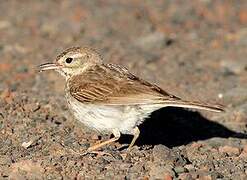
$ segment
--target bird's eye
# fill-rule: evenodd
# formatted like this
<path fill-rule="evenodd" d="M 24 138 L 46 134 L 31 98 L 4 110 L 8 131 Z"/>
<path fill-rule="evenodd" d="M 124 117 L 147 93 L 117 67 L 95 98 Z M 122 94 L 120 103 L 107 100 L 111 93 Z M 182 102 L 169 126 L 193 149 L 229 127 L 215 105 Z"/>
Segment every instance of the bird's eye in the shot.
<path fill-rule="evenodd" d="M 73 60 L 73 58 L 66 58 L 65 62 L 66 60 L 66 63 L 71 63 Z"/>

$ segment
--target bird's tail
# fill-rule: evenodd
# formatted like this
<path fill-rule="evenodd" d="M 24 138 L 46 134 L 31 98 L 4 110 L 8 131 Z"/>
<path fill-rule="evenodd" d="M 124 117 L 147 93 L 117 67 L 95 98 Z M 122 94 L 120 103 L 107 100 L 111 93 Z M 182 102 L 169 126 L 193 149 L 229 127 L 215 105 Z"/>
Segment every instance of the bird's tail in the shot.
<path fill-rule="evenodd" d="M 175 107 L 189 108 L 193 109 L 197 109 L 210 111 L 215 112 L 221 112 L 225 111 L 223 106 L 218 104 L 214 105 L 211 105 L 206 103 L 193 101 L 177 100 L 175 101 L 173 101 L 165 102 L 166 106 Z"/>

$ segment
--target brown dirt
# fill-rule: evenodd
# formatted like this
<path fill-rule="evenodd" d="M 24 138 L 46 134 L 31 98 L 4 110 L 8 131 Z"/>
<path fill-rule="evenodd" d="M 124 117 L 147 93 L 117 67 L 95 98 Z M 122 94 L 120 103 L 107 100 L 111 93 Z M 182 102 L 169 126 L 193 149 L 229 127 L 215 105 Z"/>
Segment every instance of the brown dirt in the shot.
<path fill-rule="evenodd" d="M 111 0 L 89 1 L 35 1 L 27 0 L 19 1 L 9 0 L 0 3 L 0 117 L 0 178 L 22 179 L 147 179 L 247 179 L 247 142 L 246 138 L 247 128 L 247 48 L 247 31 L 246 27 L 247 19 L 246 10 L 247 4 L 245 0 L 233 1 L 213 1 L 209 0 L 193 1 L 135 1 L 129 0 L 117 1 Z M 105 61 L 125 65 L 132 71 L 146 79 L 156 83 L 169 92 L 187 99 L 197 99 L 209 102 L 217 102 L 225 104 L 227 108 L 226 112 L 218 114 L 203 112 L 195 112 L 174 108 L 165 108 L 154 113 L 141 127 L 141 136 L 136 145 L 124 161 L 121 157 L 121 153 L 125 152 L 125 148 L 119 147 L 130 142 L 130 137 L 125 136 L 112 146 L 104 147 L 104 151 L 113 154 L 99 157 L 93 154 L 81 156 L 77 153 L 86 149 L 89 145 L 110 137 L 101 135 L 85 127 L 74 119 L 67 108 L 63 92 L 64 80 L 55 73 L 38 74 L 35 66 L 53 59 L 62 49 L 77 45 L 94 47 L 103 54 Z"/>

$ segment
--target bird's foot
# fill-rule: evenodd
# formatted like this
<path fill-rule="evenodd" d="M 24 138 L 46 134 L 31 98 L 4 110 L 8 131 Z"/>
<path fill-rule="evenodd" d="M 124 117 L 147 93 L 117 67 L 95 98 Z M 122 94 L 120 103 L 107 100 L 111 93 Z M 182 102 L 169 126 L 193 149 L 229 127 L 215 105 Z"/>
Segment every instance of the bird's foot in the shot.
<path fill-rule="evenodd" d="M 82 156 L 84 156 L 88 154 L 96 154 L 97 156 L 98 157 L 106 155 L 114 157 L 112 155 L 112 154 L 105 152 L 101 151 L 97 151 L 93 150 L 95 151 L 86 150 L 85 152 L 80 154 Z"/>
<path fill-rule="evenodd" d="M 127 148 L 127 150 L 126 150 L 122 153 L 120 155 L 124 161 L 128 156 L 129 156 L 132 149 L 133 148 Z"/>

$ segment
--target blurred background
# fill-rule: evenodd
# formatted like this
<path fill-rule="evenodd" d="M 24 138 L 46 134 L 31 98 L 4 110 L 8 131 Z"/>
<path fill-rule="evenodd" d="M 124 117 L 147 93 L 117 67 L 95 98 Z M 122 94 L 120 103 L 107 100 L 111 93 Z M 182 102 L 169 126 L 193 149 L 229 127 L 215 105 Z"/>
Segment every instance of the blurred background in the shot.
<path fill-rule="evenodd" d="M 55 166 L 48 163 L 48 159 L 56 155 L 55 150 L 67 149 L 57 143 L 67 139 L 69 146 L 83 146 L 86 140 L 91 142 L 93 132 L 81 129 L 67 110 L 63 89 L 65 83 L 62 77 L 53 72 L 42 74 L 37 73 L 37 66 L 42 63 L 53 61 L 58 54 L 65 49 L 74 46 L 89 46 L 94 48 L 104 56 L 105 62 L 117 63 L 128 67 L 133 73 L 159 85 L 168 92 L 189 100 L 195 99 L 210 102 L 218 102 L 226 105 L 228 109 L 226 113 L 220 114 L 208 114 L 204 112 L 203 115 L 214 122 L 221 123 L 226 127 L 239 132 L 246 132 L 247 116 L 247 59 L 247 0 L 232 1 L 224 0 L 215 1 L 211 0 L 186 1 L 176 0 L 159 0 L 155 1 L 125 0 L 118 1 L 112 0 L 75 0 L 71 1 L 63 0 L 46 0 L 40 1 L 24 0 L 20 1 L 16 0 L 2 1 L 0 3 L 0 132 L 0 149 L 3 157 L 0 161 L 0 174 L 4 177 L 19 177 L 17 172 L 12 168 L 21 167 L 24 159 L 38 159 L 45 156 L 41 164 L 34 164 L 28 161 L 23 164 L 31 164 L 34 177 L 44 171 L 43 166 L 49 166 L 50 170 L 46 170 L 47 177 L 53 173 L 54 177 L 59 177 L 55 172 L 64 173 L 73 169 L 74 174 L 82 171 L 74 168 L 61 165 L 59 170 L 54 170 Z M 232 139 L 233 147 L 238 143 L 239 155 L 247 141 Z M 137 177 L 150 175 L 150 171 L 133 169 Z M 219 146 L 225 146 L 229 142 L 218 139 Z M 244 170 L 232 170 L 237 174 L 246 174 Z M 22 162 L 13 167 L 10 162 Z M 92 166 L 96 167 L 97 163 L 102 164 L 96 160 Z M 83 166 L 86 173 L 90 171 Z M 153 153 L 147 150 L 147 154 Z M 123 167 L 119 169 L 127 169 Z"/>
<path fill-rule="evenodd" d="M 246 72 L 246 34 L 247 14 L 245 1 L 213 1 L 209 0 L 191 1 L 115 1 L 57 1 L 1 1 L 0 7 L 1 11 L 0 32 L 1 44 L 1 82 L 1 86 L 16 90 L 23 81 L 34 79 L 35 74 L 34 70 L 38 64 L 53 60 L 58 53 L 71 46 L 90 46 L 98 50 L 107 62 L 120 63 L 151 80 L 155 81 L 159 79 L 159 83 L 164 83 L 164 89 L 168 88 L 182 95 L 187 89 L 180 90 L 179 85 L 189 88 L 200 88 L 195 95 L 204 98 L 201 94 L 208 93 L 214 99 L 218 93 L 234 87 L 246 79 L 239 75 Z M 222 82 L 226 75 L 232 81 Z M 186 91 L 186 95 L 192 94 Z M 220 83 L 224 83 L 223 87 Z"/>

